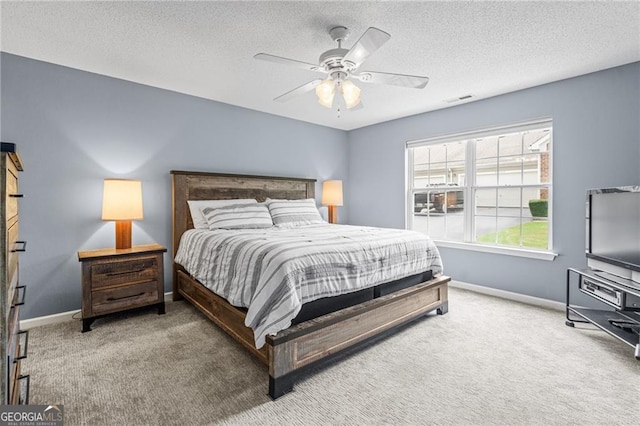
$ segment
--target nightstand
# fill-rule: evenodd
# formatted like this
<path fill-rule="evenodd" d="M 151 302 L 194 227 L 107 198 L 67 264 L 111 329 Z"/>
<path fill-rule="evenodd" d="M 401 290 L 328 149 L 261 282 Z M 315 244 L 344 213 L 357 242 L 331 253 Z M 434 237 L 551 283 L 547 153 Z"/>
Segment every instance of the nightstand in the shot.
<path fill-rule="evenodd" d="M 157 306 L 159 314 L 165 314 L 164 295 L 164 279 L 163 256 L 167 249 L 157 244 L 134 246 L 128 249 L 119 249 L 111 248 L 78 252 L 78 258 L 82 265 L 82 332 L 92 331 L 90 327 L 94 320 L 105 315 L 146 306 Z"/>

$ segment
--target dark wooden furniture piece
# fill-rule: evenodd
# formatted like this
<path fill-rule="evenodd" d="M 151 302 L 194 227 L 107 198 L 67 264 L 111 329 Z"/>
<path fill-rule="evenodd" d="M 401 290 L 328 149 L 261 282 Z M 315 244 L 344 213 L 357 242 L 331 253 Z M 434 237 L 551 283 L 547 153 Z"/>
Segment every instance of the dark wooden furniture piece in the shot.
<path fill-rule="evenodd" d="M 78 252 L 78 258 L 82 265 L 82 332 L 90 331 L 92 322 L 97 318 L 109 314 L 146 306 L 157 306 L 159 314 L 165 314 L 164 295 L 164 280 L 163 257 L 167 249 L 157 244 L 134 246 L 128 249 L 118 249 L 112 248 Z"/>
<path fill-rule="evenodd" d="M 0 329 L 1 345 L 0 363 L 2 371 L 0 375 L 0 404 L 28 404 L 29 394 L 29 376 L 21 375 L 21 360 L 27 357 L 28 331 L 20 331 L 19 313 L 20 306 L 25 304 L 26 286 L 19 283 L 19 253 L 25 251 L 27 242 L 19 240 L 19 230 L 18 199 L 23 196 L 18 191 L 18 172 L 23 170 L 22 160 L 16 151 L 16 146 L 12 143 L 1 143 L 0 170 L 0 186 L 2 190 L 2 203 L 0 209 L 0 278 L 2 282 L 0 286 Z"/>
<path fill-rule="evenodd" d="M 574 322 L 591 323 L 601 330 L 634 348 L 634 357 L 640 361 L 640 285 L 629 280 L 604 273 L 600 275 L 592 270 L 568 268 L 566 279 L 566 326 L 574 327 Z M 572 284 L 585 294 L 607 305 L 610 309 L 598 309 L 582 307 L 571 304 L 570 297 Z"/>
<path fill-rule="evenodd" d="M 233 306 L 200 283 L 180 266 L 173 262 L 173 300 L 186 299 L 269 367 L 269 395 L 274 399 L 292 390 L 294 381 L 312 367 L 333 358 L 343 350 L 364 344 L 433 310 L 443 315 L 449 309 L 447 296 L 449 277 L 440 276 L 408 288 L 295 325 L 272 336 L 267 336 L 266 343 L 261 349 L 256 349 L 252 330 L 244 325 L 246 310 Z M 262 201 L 267 198 L 300 199 L 315 197 L 315 179 L 269 177 L 182 171 L 171 171 L 173 182 L 172 196 L 173 208 L 173 253 L 174 259 L 182 233 L 194 227 L 186 200 L 236 199 L 253 198 Z"/>

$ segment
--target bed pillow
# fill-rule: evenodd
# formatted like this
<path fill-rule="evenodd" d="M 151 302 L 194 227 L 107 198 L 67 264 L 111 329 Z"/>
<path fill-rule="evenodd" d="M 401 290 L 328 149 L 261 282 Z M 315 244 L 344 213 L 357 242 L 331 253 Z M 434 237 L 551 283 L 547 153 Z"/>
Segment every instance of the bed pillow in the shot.
<path fill-rule="evenodd" d="M 288 200 L 268 199 L 266 202 L 274 224 L 281 227 L 286 226 L 294 226 L 320 223 L 324 223 L 316 206 L 314 199 Z"/>
<path fill-rule="evenodd" d="M 207 208 L 217 208 L 231 205 L 246 204 L 257 204 L 256 199 L 232 199 L 228 200 L 187 200 L 193 223 L 195 229 L 209 229 L 208 223 L 202 213 L 202 209 Z"/>
<path fill-rule="evenodd" d="M 201 210 L 208 223 L 209 229 L 246 229 L 269 228 L 273 226 L 273 223 L 267 207 L 263 204 L 254 203 L 250 204 L 232 205 L 214 208 L 208 207 Z"/>

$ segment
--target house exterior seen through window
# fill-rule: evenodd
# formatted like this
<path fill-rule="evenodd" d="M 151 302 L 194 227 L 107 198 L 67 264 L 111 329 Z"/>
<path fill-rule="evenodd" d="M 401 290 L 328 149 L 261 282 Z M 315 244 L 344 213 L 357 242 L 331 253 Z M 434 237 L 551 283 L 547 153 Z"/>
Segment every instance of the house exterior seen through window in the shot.
<path fill-rule="evenodd" d="M 552 149 L 552 122 L 548 120 L 538 122 L 411 142 L 407 142 L 407 178 L 408 182 L 407 203 L 407 228 L 426 233 L 437 241 L 446 241 L 542 251 L 550 251 L 552 247 L 551 235 Z"/>

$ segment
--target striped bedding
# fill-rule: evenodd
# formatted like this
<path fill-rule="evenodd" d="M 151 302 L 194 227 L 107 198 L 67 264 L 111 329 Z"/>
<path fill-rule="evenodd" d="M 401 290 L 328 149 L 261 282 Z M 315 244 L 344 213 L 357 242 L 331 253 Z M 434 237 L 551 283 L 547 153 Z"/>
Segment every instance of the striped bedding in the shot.
<path fill-rule="evenodd" d="M 183 233 L 175 260 L 200 282 L 233 305 L 248 308 L 245 324 L 253 329 L 256 348 L 263 347 L 266 336 L 288 328 L 303 304 L 324 297 L 340 295 L 429 270 L 435 275 L 442 273 L 442 265 L 438 250 L 432 241 L 423 234 L 412 231 L 343 225 L 331 225 L 324 223 L 288 228 L 213 230 L 192 229 Z"/>

